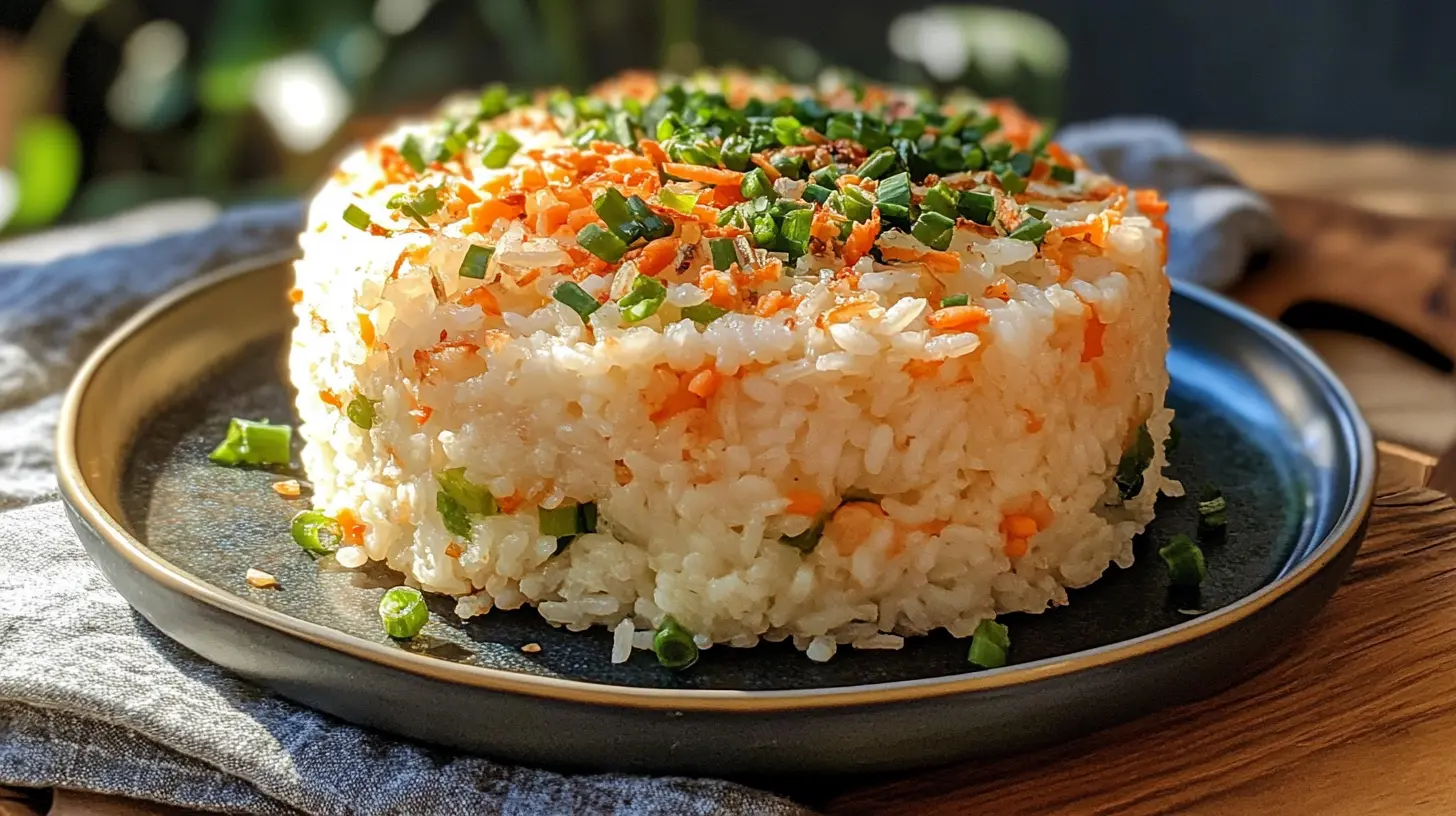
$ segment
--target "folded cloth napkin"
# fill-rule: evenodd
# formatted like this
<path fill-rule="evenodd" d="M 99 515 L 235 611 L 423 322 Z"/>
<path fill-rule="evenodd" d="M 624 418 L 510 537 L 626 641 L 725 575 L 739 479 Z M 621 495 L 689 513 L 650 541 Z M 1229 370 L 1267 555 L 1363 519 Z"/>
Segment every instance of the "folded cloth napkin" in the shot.
<path fill-rule="evenodd" d="M 725 781 L 619 775 L 564 775 L 436 750 L 366 731 L 261 692 L 176 645 L 135 614 L 90 563 L 55 500 L 51 445 L 60 394 L 82 359 L 102 336 L 140 306 L 176 284 L 230 261 L 291 246 L 302 219 L 298 204 L 260 206 L 220 213 L 208 205 L 171 205 L 165 215 L 131 217 L 0 247 L 0 552 L 0 644 L 0 784 L 69 787 L 221 812 L 343 814 L 463 812 L 526 814 L 570 812 L 627 814 L 798 813 L 803 809 L 785 799 Z M 1165 187 L 1174 234 L 1169 268 L 1176 274 L 1218 285 L 1236 278 L 1249 251 L 1276 235 L 1267 206 L 1220 168 L 1188 150 L 1175 131 L 1159 123 L 1121 123 L 1068 128 L 1065 138 L 1099 165 L 1137 184 Z M 85 253 L 66 256 L 54 241 L 83 246 Z M 163 223 L 187 226 L 158 236 Z"/>

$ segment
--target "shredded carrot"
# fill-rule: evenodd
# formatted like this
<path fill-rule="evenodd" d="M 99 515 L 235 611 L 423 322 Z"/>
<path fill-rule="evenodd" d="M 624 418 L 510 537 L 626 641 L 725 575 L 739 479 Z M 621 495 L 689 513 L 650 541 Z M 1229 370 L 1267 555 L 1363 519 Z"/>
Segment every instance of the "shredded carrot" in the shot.
<path fill-rule="evenodd" d="M 1025 417 L 1025 428 L 1028 433 L 1037 433 L 1044 426 L 1044 418 L 1040 415 L 1028 409 L 1020 408 Z"/>
<path fill-rule="evenodd" d="M 361 545 L 366 528 L 352 509 L 346 508 L 337 513 L 336 519 L 341 529 L 343 542 L 355 546 Z"/>
<path fill-rule="evenodd" d="M 404 183 L 416 177 L 413 169 L 397 149 L 391 146 L 385 145 L 379 149 L 379 154 L 380 165 L 386 181 L 392 184 Z"/>
<path fill-rule="evenodd" d="M 712 190 L 712 205 L 720 209 L 745 201 L 741 192 L 741 187 L 732 185 L 721 185 Z"/>
<path fill-rule="evenodd" d="M 1004 301 L 1009 301 L 1010 297 L 1010 282 L 1008 278 L 1002 277 L 986 287 L 983 293 L 983 297 L 997 299 Z"/>
<path fill-rule="evenodd" d="M 1095 385 L 1099 391 L 1105 391 L 1109 386 L 1109 380 L 1100 360 L 1091 360 L 1089 366 L 1093 372 Z"/>
<path fill-rule="evenodd" d="M 596 212 L 590 207 L 585 207 L 571 211 L 566 220 L 566 226 L 574 232 L 578 231 L 588 224 L 595 223 L 600 223 L 600 219 Z"/>
<path fill-rule="evenodd" d="M 626 173 L 640 170 L 655 171 L 656 166 L 649 157 L 627 154 L 613 157 L 609 160 L 609 166 L 616 171 Z"/>
<path fill-rule="evenodd" d="M 524 504 L 524 499 L 518 490 L 517 492 L 506 496 L 497 498 L 497 505 L 499 510 L 505 514 L 512 514 Z"/>
<path fill-rule="evenodd" d="M 373 349 L 376 341 L 376 331 L 373 323 L 367 312 L 359 311 L 357 315 L 359 326 L 360 339 L 367 349 Z"/>
<path fill-rule="evenodd" d="M 755 153 L 750 158 L 754 165 L 761 169 L 770 181 L 774 181 L 782 177 L 782 173 L 776 168 L 772 164 L 768 158 L 761 153 Z"/>
<path fill-rule="evenodd" d="M 417 408 L 413 409 L 408 412 L 416 421 L 418 426 L 424 426 L 433 414 L 433 409 L 427 405 L 422 405 Z"/>
<path fill-rule="evenodd" d="M 1104 352 L 1104 338 L 1106 325 L 1099 320 L 1095 307 L 1090 304 L 1084 304 L 1085 327 L 1083 334 L 1083 347 L 1081 357 L 1081 362 L 1086 363 L 1102 356 Z"/>
<path fill-rule="evenodd" d="M 811 237 L 827 242 L 838 237 L 840 228 L 832 216 L 829 207 L 816 208 L 811 225 Z"/>
<path fill-rule="evenodd" d="M 953 306 L 940 309 L 930 315 L 927 320 L 931 327 L 943 331 L 972 331 L 986 324 L 990 319 L 990 315 L 983 307 L 966 305 L 968 306 Z"/>
<path fill-rule="evenodd" d="M 714 368 L 706 368 L 695 374 L 690 378 L 686 387 L 689 392 L 706 400 L 710 398 L 716 393 L 721 381 L 721 376 Z"/>
<path fill-rule="evenodd" d="M 468 211 L 471 219 L 471 226 L 474 232 L 481 233 L 489 231 L 499 219 L 513 220 L 523 214 L 523 207 L 509 204 L 498 198 L 490 198 L 470 206 Z"/>
<path fill-rule="evenodd" d="M 848 266 L 853 266 L 857 261 L 871 250 L 880 230 L 880 220 L 877 208 L 868 221 L 856 224 L 852 229 L 849 237 L 844 244 L 843 251 L 844 262 Z"/>
<path fill-rule="evenodd" d="M 343 402 L 338 396 L 327 390 L 319 390 L 319 399 L 326 404 L 338 409 L 343 409 Z"/>
<path fill-rule="evenodd" d="M 455 192 L 456 198 L 467 205 L 478 203 L 482 200 L 480 195 L 475 192 L 472 188 L 462 183 L 455 186 Z"/>
<path fill-rule="evenodd" d="M 644 139 L 639 142 L 639 146 L 645 156 L 655 165 L 662 165 L 670 161 L 669 157 L 657 141 Z"/>
<path fill-rule="evenodd" d="M 547 180 L 541 168 L 535 165 L 525 165 L 519 172 L 518 186 L 522 191 L 531 192 L 546 186 Z"/>
<path fill-rule="evenodd" d="M 591 202 L 591 198 L 589 194 L 584 188 L 574 186 L 552 190 L 559 200 L 569 205 L 573 208 L 590 207 Z"/>
<path fill-rule="evenodd" d="M 791 299 L 790 295 L 780 290 L 772 290 L 759 300 L 754 309 L 754 313 L 760 317 L 769 317 L 781 310 Z"/>
<path fill-rule="evenodd" d="M 791 489 L 785 495 L 789 502 L 784 512 L 792 515 L 815 516 L 822 510 L 824 504 L 824 498 L 816 492 L 800 489 Z"/>
<path fill-rule="evenodd" d="M 298 303 L 302 301 L 304 294 L 302 289 L 295 287 L 288 290 L 288 300 L 292 303 Z"/>
<path fill-rule="evenodd" d="M 840 555 L 847 557 L 868 540 L 873 530 L 873 526 L 880 520 L 886 518 L 885 512 L 876 502 L 854 501 L 845 503 L 835 510 L 831 519 L 829 531 Z"/>
<path fill-rule="evenodd" d="M 1047 152 L 1056 164 L 1066 167 L 1076 167 L 1070 155 L 1056 142 L 1050 142 L 1047 146 Z"/>
<path fill-rule="evenodd" d="M 729 184 L 741 184 L 743 173 L 725 169 L 682 163 L 668 162 L 663 164 L 661 168 L 665 173 L 678 178 L 714 185 Z"/>
<path fill-rule="evenodd" d="M 451 541 L 445 549 L 445 554 L 451 558 L 459 558 L 465 551 L 463 547 L 457 542 Z"/>
<path fill-rule="evenodd" d="M 640 274 L 652 277 L 672 265 L 676 259 L 679 245 L 677 239 L 669 236 L 650 241 L 643 249 L 637 260 L 637 268 Z"/>
<path fill-rule="evenodd" d="M 1160 199 L 1157 191 L 1153 189 L 1137 189 L 1134 194 L 1138 210 L 1151 218 L 1157 218 L 1165 215 L 1168 209 L 1168 203 Z"/>
<path fill-rule="evenodd" d="M 1022 538 L 1007 538 L 1003 549 L 1008 558 L 1014 559 L 1018 559 L 1023 557 L 1028 553 L 1029 547 L 1027 540 Z"/>
<path fill-rule="evenodd" d="M 1007 514 L 1001 524 L 1001 530 L 1010 537 L 1026 539 L 1036 534 L 1039 530 L 1035 519 L 1027 515 L 1017 514 Z"/>
<path fill-rule="evenodd" d="M 502 313 L 497 300 L 487 286 L 481 285 L 473 288 L 461 295 L 459 301 L 462 305 L 479 307 L 485 316 L 500 316 Z"/>
<path fill-rule="evenodd" d="M 903 370 L 910 375 L 912 379 L 920 380 L 933 378 L 938 374 L 943 364 L 941 360 L 932 360 L 912 359 L 903 366 Z"/>

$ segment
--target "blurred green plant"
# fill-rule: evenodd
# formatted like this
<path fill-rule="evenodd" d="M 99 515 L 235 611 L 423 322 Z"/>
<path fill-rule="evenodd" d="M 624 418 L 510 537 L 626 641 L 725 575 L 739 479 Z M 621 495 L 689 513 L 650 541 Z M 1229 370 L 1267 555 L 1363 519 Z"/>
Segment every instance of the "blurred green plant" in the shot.
<path fill-rule="evenodd" d="M 832 16 L 805 33 L 765 35 L 764 22 L 733 4 L 667 0 L 217 0 L 204 30 L 188 32 L 175 21 L 149 18 L 142 0 L 48 0 L 22 46 L 28 81 L 8 157 L 0 155 L 0 231 L 36 228 L 61 217 L 83 220 L 161 198 L 198 194 L 225 202 L 297 194 L 314 184 L 343 144 L 367 135 L 389 117 L 422 112 L 438 97 L 458 88 L 499 79 L 521 86 L 563 85 L 578 88 L 624 67 L 659 67 L 686 73 L 707 64 L 765 67 L 796 81 L 808 81 L 829 65 L 846 64 L 865 75 L 950 89 L 962 85 L 984 95 L 1015 97 L 1040 116 L 1058 114 L 1067 59 L 1065 42 L 1052 26 L 1033 15 L 980 6 L 948 5 L 907 12 L 888 11 L 884 24 L 867 26 L 855 15 Z M 98 137 L 103 145 L 85 157 L 73 125 L 53 116 L 66 56 L 84 25 L 115 43 L 123 58 L 106 95 L 109 126 Z M 5 166 L 9 168 L 14 212 L 5 220 Z"/>

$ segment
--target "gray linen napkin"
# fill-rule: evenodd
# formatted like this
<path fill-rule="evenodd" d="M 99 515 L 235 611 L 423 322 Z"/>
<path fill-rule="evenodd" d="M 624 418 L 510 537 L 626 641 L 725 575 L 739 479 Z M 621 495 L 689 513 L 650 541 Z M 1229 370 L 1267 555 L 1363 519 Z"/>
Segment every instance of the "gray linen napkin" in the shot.
<path fill-rule="evenodd" d="M 362 730 L 264 693 L 177 646 L 133 612 L 90 563 L 55 500 L 51 445 L 60 394 L 79 363 L 100 338 L 141 305 L 174 285 L 229 261 L 291 246 L 302 215 L 297 204 L 258 206 L 216 215 L 215 207 L 173 204 L 164 217 L 156 211 L 0 246 L 0 552 L 0 716 L 0 784 L 70 787 L 222 812 L 343 814 L 428 813 L 790 814 L 804 811 L 787 800 L 727 782 L 620 775 L 562 775 L 426 748 Z M 1236 278 L 1248 253 L 1277 235 L 1266 204 L 1185 147 L 1174 130 L 1121 124 L 1068 129 L 1065 140 L 1090 153 L 1090 158 L 1136 184 L 1166 184 L 1174 233 L 1170 270 L 1218 286 Z M 188 228 L 167 234 L 162 225 L 181 222 Z M 83 247 L 86 252 L 65 257 L 65 246 Z"/>

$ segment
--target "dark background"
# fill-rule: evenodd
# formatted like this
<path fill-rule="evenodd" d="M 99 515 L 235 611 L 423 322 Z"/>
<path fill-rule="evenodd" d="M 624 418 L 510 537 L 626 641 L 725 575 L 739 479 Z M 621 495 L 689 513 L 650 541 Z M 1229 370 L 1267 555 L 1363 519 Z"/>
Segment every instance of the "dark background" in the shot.
<path fill-rule="evenodd" d="M 1192 129 L 1299 135 L 1327 139 L 1382 139 L 1438 146 L 1456 145 L 1456 42 L 1456 5 L 1427 1 L 1373 3 L 1348 0 L 1223 0 L 1215 3 L 1160 0 L 1036 0 L 978 5 L 843 0 L 702 2 L 669 0 L 0 0 L 0 166 L 19 179 L 22 212 L 8 224 L 12 232 L 64 219 L 92 218 L 158 198 L 198 194 L 225 201 L 299 193 L 321 174 L 336 151 L 390 116 L 425 109 L 446 92 L 499 79 L 522 85 L 565 84 L 579 87 L 629 66 L 769 65 L 795 79 L 809 79 L 825 66 L 842 64 L 871 78 L 970 87 L 986 95 L 1013 95 L 1039 115 L 1065 122 L 1117 114 L 1157 114 Z M 325 67 L 349 103 L 349 116 L 316 145 L 287 145 L 250 95 L 258 67 L 288 55 L 312 57 Z M 186 49 L 177 65 L 154 77 L 129 62 L 127 44 L 146 23 L 171 20 L 167 34 Z M 383 7 L 428 9 L 404 32 L 379 24 Z M 115 98 L 123 85 L 147 101 L 121 117 Z M 906 35 L 906 19 L 922 21 L 918 35 Z"/>

